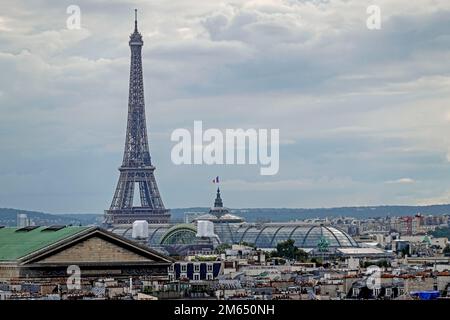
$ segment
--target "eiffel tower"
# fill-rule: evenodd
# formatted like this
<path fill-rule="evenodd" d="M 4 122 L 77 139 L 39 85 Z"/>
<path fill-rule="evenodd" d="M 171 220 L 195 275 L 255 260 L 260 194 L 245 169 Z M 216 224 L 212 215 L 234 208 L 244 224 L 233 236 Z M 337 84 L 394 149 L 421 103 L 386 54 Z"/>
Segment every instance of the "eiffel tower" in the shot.
<path fill-rule="evenodd" d="M 122 165 L 119 169 L 120 174 L 115 193 L 109 210 L 105 210 L 105 225 L 131 224 L 137 220 L 145 220 L 149 223 L 167 223 L 170 218 L 169 210 L 165 209 L 157 185 L 154 175 L 155 168 L 152 164 L 148 144 L 146 125 L 141 51 L 143 44 L 142 37 L 137 28 L 137 10 L 135 10 L 135 24 L 134 31 L 130 36 L 129 44 L 131 51 L 130 78 L 129 89 L 128 116 L 125 147 Z M 135 191 L 139 187 L 140 206 L 134 206 L 133 200 Z"/>

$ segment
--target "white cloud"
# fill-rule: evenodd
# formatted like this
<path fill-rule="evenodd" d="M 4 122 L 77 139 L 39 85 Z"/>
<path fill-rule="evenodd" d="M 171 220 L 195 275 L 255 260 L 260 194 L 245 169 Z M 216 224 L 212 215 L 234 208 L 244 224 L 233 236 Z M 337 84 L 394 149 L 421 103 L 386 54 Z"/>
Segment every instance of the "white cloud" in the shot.
<path fill-rule="evenodd" d="M 384 183 L 388 184 L 413 184 L 417 182 L 413 179 L 409 178 L 398 178 L 400 179 L 393 180 L 389 180 Z"/>
<path fill-rule="evenodd" d="M 360 183 L 354 181 L 349 177 L 329 177 L 323 176 L 316 179 L 299 179 L 264 181 L 227 180 L 224 180 L 222 184 L 231 190 L 250 191 L 269 191 L 282 192 L 287 190 L 291 191 L 308 190 L 316 190 L 343 189 L 360 185 Z"/>
<path fill-rule="evenodd" d="M 7 23 L 7 19 L 4 17 L 0 16 L 0 31 L 5 32 L 11 31 L 13 30 L 9 28 Z"/>
<path fill-rule="evenodd" d="M 427 205 L 442 204 L 446 204 L 450 203 L 450 190 L 448 190 L 440 194 L 426 198 L 420 199 L 417 202 L 418 205 Z"/>

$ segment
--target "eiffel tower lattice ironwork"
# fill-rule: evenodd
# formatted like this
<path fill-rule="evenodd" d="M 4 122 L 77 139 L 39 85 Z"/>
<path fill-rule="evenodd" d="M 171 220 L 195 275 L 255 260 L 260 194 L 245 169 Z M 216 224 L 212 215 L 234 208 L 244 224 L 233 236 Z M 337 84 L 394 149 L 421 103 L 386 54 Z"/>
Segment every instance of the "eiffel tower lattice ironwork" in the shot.
<path fill-rule="evenodd" d="M 154 175 L 155 168 L 152 164 L 149 150 L 146 126 L 142 64 L 141 53 L 143 44 L 142 37 L 137 28 L 137 12 L 135 9 L 135 26 L 134 31 L 130 36 L 129 44 L 131 51 L 130 78 L 129 89 L 128 116 L 125 147 L 122 165 L 119 169 L 120 173 L 119 179 L 110 208 L 111 209 L 105 211 L 105 223 L 109 225 L 122 224 L 130 224 L 137 220 L 145 220 L 151 223 L 167 223 L 170 218 L 169 210 L 165 209 L 157 185 Z M 135 189 L 139 188 L 140 206 L 134 206 L 133 201 Z"/>

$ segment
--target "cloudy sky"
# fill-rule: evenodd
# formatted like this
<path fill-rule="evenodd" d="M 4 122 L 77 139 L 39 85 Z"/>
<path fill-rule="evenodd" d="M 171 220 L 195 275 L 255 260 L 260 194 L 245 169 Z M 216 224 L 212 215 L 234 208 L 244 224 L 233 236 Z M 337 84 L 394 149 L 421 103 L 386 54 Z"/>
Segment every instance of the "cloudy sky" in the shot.
<path fill-rule="evenodd" d="M 319 207 L 388 204 L 450 203 L 450 0 L 262 0 L 248 1 L 180 0 L 12 1 L 0 1 L 0 206 L 54 212 L 101 212 L 109 206 L 118 176 L 117 168 L 121 164 L 126 123 L 129 65 L 128 37 L 133 27 L 133 8 L 139 8 L 139 28 L 144 37 L 143 58 L 148 128 L 151 152 L 162 197 L 167 207 L 210 206 L 214 196 L 213 176 L 221 176 L 225 204 L 230 207 Z M 177 166 L 171 163 L 170 152 L 175 143 L 169 140 L 172 131 L 180 127 L 192 130 L 194 120 L 203 120 L 205 128 L 280 128 L 280 170 L 276 176 L 261 176 L 257 165 Z M 381 30 L 368 30 L 366 7 L 372 4 L 381 7 Z M 81 10 L 81 30 L 67 30 L 67 6 L 77 4 Z"/>

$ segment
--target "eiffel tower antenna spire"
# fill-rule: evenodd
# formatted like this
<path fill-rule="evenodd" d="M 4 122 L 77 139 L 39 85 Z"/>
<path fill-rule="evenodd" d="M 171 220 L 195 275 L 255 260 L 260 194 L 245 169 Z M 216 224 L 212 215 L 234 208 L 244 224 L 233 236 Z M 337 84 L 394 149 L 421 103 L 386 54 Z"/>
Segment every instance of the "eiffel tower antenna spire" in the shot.
<path fill-rule="evenodd" d="M 169 210 L 165 208 L 159 193 L 154 173 L 155 168 L 152 163 L 148 143 L 145 112 L 144 91 L 142 63 L 141 53 L 143 44 L 142 36 L 137 30 L 137 11 L 135 8 L 135 28 L 134 33 L 130 35 L 129 45 L 131 51 L 130 74 L 127 127 L 124 152 L 122 164 L 119 169 L 120 175 L 110 208 L 105 211 L 105 221 L 106 225 L 130 224 L 137 220 L 145 220 L 151 223 L 167 223 L 170 218 Z M 134 199 L 135 189 L 139 191 L 140 206 L 136 205 Z"/>

